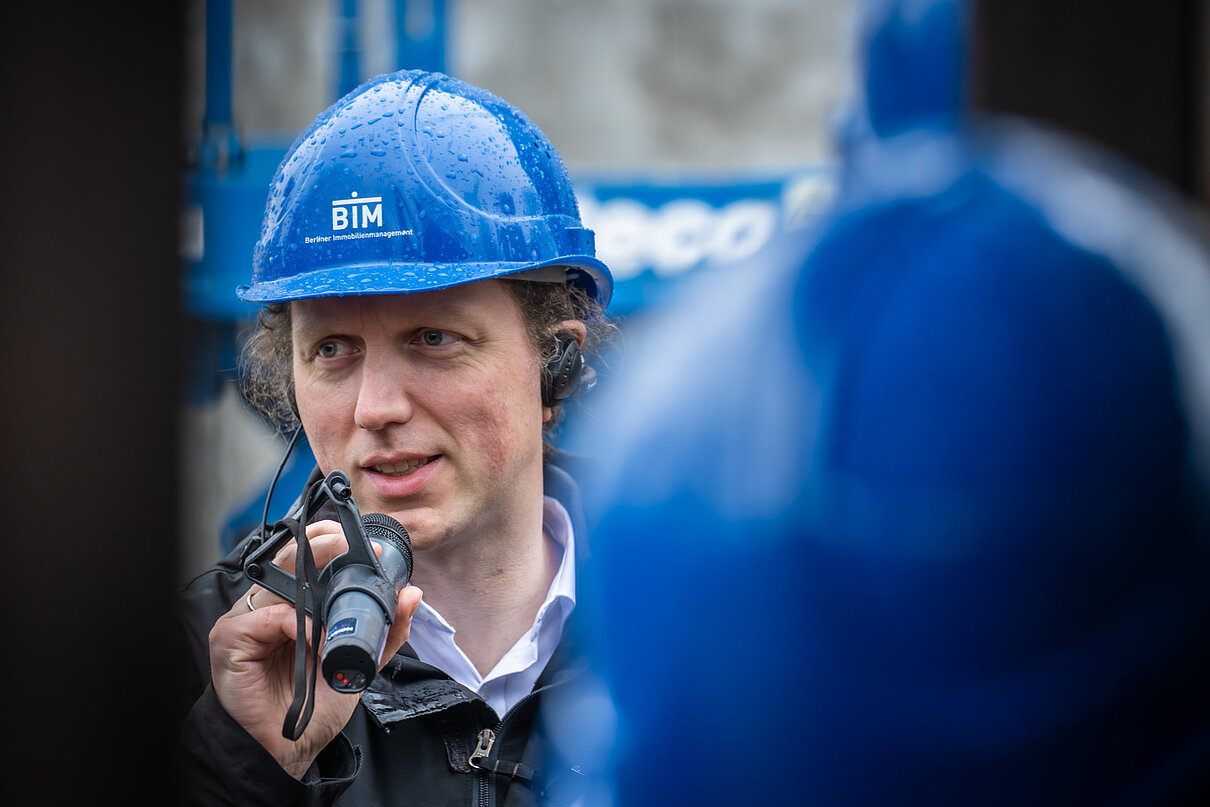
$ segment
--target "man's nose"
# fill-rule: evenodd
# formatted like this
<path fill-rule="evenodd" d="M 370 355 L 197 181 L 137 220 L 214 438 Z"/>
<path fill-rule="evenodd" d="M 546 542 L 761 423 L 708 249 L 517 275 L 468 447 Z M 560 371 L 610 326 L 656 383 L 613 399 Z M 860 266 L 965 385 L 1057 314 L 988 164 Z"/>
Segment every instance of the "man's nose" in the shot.
<path fill-rule="evenodd" d="M 409 375 L 403 361 L 398 357 L 370 354 L 363 363 L 354 422 L 361 428 L 374 431 L 395 423 L 406 423 L 412 416 L 413 409 L 409 391 Z"/>

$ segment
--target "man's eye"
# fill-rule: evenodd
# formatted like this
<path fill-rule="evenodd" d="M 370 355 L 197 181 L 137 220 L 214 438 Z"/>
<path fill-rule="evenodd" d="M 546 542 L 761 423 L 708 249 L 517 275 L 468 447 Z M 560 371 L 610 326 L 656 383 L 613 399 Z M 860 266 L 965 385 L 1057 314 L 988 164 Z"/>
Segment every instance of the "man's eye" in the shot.
<path fill-rule="evenodd" d="M 317 355 L 322 358 L 328 359 L 335 358 L 340 354 L 341 347 L 339 343 L 335 342 L 326 342 L 319 345 L 317 351 Z"/>
<path fill-rule="evenodd" d="M 424 345 L 432 347 L 436 347 L 444 345 L 450 340 L 450 336 L 445 332 L 437 330 L 426 330 L 421 333 L 421 340 Z"/>

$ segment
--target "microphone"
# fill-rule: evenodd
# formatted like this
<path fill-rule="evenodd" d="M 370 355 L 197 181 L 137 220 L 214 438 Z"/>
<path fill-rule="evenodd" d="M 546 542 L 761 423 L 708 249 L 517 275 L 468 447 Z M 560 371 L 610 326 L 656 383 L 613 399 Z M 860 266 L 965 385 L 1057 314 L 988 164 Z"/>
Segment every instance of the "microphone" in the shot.
<path fill-rule="evenodd" d="M 378 559 L 382 574 L 372 567 L 362 563 L 350 564 L 340 569 L 332 578 L 326 616 L 327 636 L 322 655 L 322 668 L 325 679 L 336 692 L 356 693 L 364 690 L 375 677 L 395 608 L 384 612 L 384 604 L 397 604 L 398 594 L 409 582 L 413 564 L 410 539 L 404 527 L 392 517 L 379 513 L 369 513 L 361 517 L 367 539 L 381 547 L 381 554 Z"/>

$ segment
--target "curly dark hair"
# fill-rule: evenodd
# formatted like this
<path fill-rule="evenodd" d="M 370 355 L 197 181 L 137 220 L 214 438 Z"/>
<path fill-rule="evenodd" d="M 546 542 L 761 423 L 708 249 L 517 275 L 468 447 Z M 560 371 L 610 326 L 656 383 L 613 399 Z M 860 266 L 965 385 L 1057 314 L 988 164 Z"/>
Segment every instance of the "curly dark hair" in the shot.
<path fill-rule="evenodd" d="M 282 433 L 290 432 L 299 424 L 294 395 L 292 352 L 292 323 L 289 303 L 272 303 L 261 308 L 253 328 L 243 345 L 240 364 L 240 383 L 244 398 Z M 587 336 L 583 348 L 585 356 L 598 355 L 601 349 L 612 340 L 618 328 L 606 316 L 598 302 L 579 288 L 555 283 L 506 279 L 505 287 L 518 305 L 531 343 L 539 356 L 544 374 L 549 360 L 557 353 L 555 325 L 566 320 L 581 320 L 587 325 Z M 548 450 L 553 450 L 552 431 L 563 418 L 563 404 L 555 404 L 551 421 L 545 424 L 544 435 Z M 590 378 L 594 370 L 586 365 L 585 378 Z"/>

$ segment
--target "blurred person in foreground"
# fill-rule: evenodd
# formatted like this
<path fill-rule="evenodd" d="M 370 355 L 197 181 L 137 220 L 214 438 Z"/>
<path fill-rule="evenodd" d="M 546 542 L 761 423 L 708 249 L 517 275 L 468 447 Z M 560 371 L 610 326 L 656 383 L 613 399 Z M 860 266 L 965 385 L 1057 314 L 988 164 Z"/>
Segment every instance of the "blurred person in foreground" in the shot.
<path fill-rule="evenodd" d="M 1144 172 L 1076 140 L 1018 121 L 975 118 L 962 109 L 964 3 L 874 2 L 866 9 L 864 114 L 846 131 L 840 199 L 821 229 L 787 239 L 755 260 L 711 272 L 661 321 L 627 334 L 628 368 L 613 375 L 603 405 L 627 405 L 595 434 L 603 465 L 593 483 L 594 561 L 586 583 L 599 714 L 614 723 L 596 768 L 605 804 L 627 807 L 674 804 L 963 805 L 1192 805 L 1210 801 L 1210 258 L 1201 214 Z"/>
<path fill-rule="evenodd" d="M 360 513 L 386 514 L 405 528 L 415 556 L 410 585 L 401 590 L 376 675 L 362 693 L 339 692 L 320 679 L 299 717 L 297 652 L 315 623 L 287 600 L 244 576 L 244 563 L 269 536 L 257 530 L 185 591 L 185 614 L 196 677 L 182 739 L 182 783 L 185 800 L 205 804 L 474 805 L 556 803 L 563 779 L 574 780 L 574 759 L 553 763 L 535 717 L 539 706 L 569 687 L 583 665 L 571 640 L 577 567 L 587 541 L 571 457 L 555 450 L 548 437 L 567 399 L 593 373 L 583 358 L 610 326 L 603 315 L 613 287 L 609 271 L 594 255 L 593 233 L 583 228 L 566 170 L 553 146 L 530 120 L 503 99 L 444 75 L 406 72 L 374 78 L 334 104 L 291 146 L 272 183 L 249 286 L 240 288 L 240 299 L 265 305 L 245 353 L 248 399 L 288 430 L 302 430 L 318 462 L 307 491 L 337 469 L 347 474 Z M 310 513 L 302 493 L 290 517 L 302 522 L 317 572 L 350 550 L 331 501 Z M 298 570 L 299 544 L 291 541 L 273 559 L 283 570 Z"/>

